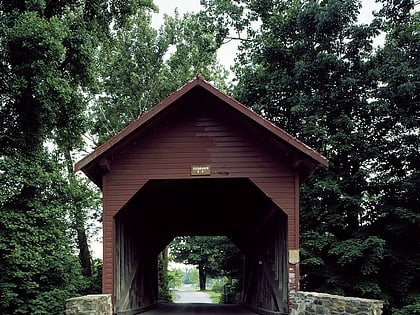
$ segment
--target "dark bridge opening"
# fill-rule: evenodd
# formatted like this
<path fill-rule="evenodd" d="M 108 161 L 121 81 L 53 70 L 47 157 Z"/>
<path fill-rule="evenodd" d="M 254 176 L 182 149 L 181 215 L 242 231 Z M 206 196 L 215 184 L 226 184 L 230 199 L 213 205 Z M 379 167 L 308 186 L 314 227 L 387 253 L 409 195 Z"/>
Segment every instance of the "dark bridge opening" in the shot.
<path fill-rule="evenodd" d="M 288 281 L 287 254 L 287 215 L 276 205 L 256 186 L 247 178 L 224 179 L 198 178 L 196 179 L 161 180 L 149 180 L 115 217 L 115 307 L 117 314 L 128 314 L 127 310 L 135 314 L 158 301 L 157 261 L 158 254 L 178 235 L 226 235 L 241 251 L 245 257 L 244 280 L 242 296 L 242 302 L 257 310 L 262 309 L 278 314 L 287 313 L 287 285 Z"/>

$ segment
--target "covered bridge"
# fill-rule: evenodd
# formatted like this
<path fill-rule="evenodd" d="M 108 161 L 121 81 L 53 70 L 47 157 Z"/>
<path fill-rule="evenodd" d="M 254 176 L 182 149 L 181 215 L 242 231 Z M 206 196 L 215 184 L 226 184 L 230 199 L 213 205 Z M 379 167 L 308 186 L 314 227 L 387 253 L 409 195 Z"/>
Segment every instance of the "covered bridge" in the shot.
<path fill-rule="evenodd" d="M 319 164 L 328 165 L 325 158 L 293 137 L 201 79 L 197 77 L 77 163 L 74 170 L 81 170 L 103 190 L 103 293 L 112 294 L 115 314 L 136 314 L 154 305 L 158 299 L 157 256 L 178 235 L 226 235 L 241 250 L 245 258 L 244 286 L 242 296 L 244 303 L 262 314 L 288 314 L 288 291 L 297 289 L 299 278 L 299 185 Z"/>

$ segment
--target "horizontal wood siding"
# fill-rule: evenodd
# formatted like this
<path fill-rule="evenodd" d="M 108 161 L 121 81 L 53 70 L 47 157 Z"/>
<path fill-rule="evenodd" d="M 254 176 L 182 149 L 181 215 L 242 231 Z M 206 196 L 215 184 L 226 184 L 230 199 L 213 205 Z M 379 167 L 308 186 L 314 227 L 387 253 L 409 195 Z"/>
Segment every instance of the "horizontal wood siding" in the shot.
<path fill-rule="evenodd" d="M 294 173 L 281 161 L 281 157 L 273 152 L 263 143 L 257 140 L 251 130 L 240 130 L 234 122 L 215 116 L 211 111 L 197 113 L 192 117 L 180 115 L 169 123 L 163 124 L 152 133 L 146 134 L 133 145 L 111 162 L 111 171 L 107 177 L 107 198 L 110 214 L 115 215 L 124 204 L 150 179 L 168 179 L 191 178 L 190 171 L 191 165 L 198 165 L 207 164 L 211 165 L 211 178 L 248 177 L 265 192 L 271 196 L 286 213 L 292 214 L 294 206 Z M 278 198 L 277 195 L 286 191 L 289 198 Z"/>
<path fill-rule="evenodd" d="M 209 109 L 201 109 L 196 111 L 187 111 L 179 110 L 167 120 L 158 124 L 153 130 L 143 135 L 110 162 L 111 172 L 105 175 L 104 186 L 104 269 L 105 275 L 113 274 L 113 218 L 118 212 L 149 179 L 179 179 L 192 178 L 190 171 L 192 165 L 211 165 L 211 178 L 248 178 L 272 199 L 288 216 L 288 246 L 294 248 L 297 243 L 295 223 L 297 219 L 295 206 L 296 188 L 295 183 L 296 175 L 285 162 L 281 152 L 277 152 L 264 139 L 259 137 L 251 129 L 247 128 L 225 115 Z M 110 294 L 113 290 L 112 279 L 104 278 L 104 292 Z"/>

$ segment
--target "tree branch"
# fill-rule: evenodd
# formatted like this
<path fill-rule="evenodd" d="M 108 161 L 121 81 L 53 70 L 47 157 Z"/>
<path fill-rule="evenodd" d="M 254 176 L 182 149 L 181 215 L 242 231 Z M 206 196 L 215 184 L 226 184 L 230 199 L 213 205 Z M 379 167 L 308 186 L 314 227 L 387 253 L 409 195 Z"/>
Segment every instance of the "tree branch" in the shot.
<path fill-rule="evenodd" d="M 7 135 L 0 135 L 0 139 L 1 139 L 5 138 L 15 142 L 18 140 Z"/>
<path fill-rule="evenodd" d="M 246 38 L 239 37 L 241 36 L 235 37 L 230 36 L 225 38 L 227 38 L 227 42 L 226 40 L 223 44 L 226 44 L 232 41 L 232 40 L 236 40 L 248 42 L 252 42 L 254 40 Z"/>

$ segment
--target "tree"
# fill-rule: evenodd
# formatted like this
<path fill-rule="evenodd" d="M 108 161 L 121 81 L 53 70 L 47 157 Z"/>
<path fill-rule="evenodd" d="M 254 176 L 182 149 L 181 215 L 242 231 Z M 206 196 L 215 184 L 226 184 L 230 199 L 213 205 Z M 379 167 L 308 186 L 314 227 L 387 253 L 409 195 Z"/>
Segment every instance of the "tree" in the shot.
<path fill-rule="evenodd" d="M 184 237 L 176 237 L 170 246 L 170 254 L 174 261 L 197 266 L 199 273 L 199 282 L 200 290 L 206 290 L 206 280 L 208 276 L 215 277 L 220 277 L 226 275 L 236 275 L 236 271 L 239 267 L 236 265 L 242 256 L 237 248 L 226 237 L 218 236 L 184 236 Z"/>
<path fill-rule="evenodd" d="M 103 93 L 92 103 L 93 125 L 91 132 L 99 144 L 114 135 L 151 108 L 199 74 L 210 80 L 214 81 L 217 86 L 223 86 L 226 73 L 216 60 L 216 52 L 218 47 L 213 34 L 205 29 L 200 15 L 187 14 L 181 18 L 177 13 L 174 18 L 166 16 L 164 24 L 158 31 L 150 25 L 151 17 L 149 10 L 139 10 L 136 16 L 129 20 L 125 27 L 114 35 L 115 47 L 103 50 L 100 55 L 100 60 L 107 60 L 101 70 L 102 89 Z"/>
<path fill-rule="evenodd" d="M 368 109 L 368 101 L 373 85 L 370 69 L 370 57 L 374 51 L 370 41 L 377 31 L 374 27 L 356 24 L 359 7 L 359 1 L 249 1 L 244 12 L 247 16 L 259 19 L 262 26 L 243 43 L 236 68 L 238 83 L 234 92 L 238 99 L 326 156 L 330 162 L 329 169 L 318 169 L 303 188 L 301 206 L 302 272 L 305 276 L 303 285 L 306 289 L 366 296 L 377 296 L 379 292 L 375 283 L 376 265 L 382 258 L 384 240 L 361 233 L 360 227 L 364 224 L 360 219 L 365 211 L 364 196 L 368 186 L 363 162 L 372 154 L 368 136 L 370 116 Z"/>
<path fill-rule="evenodd" d="M 328 157 L 330 164 L 329 169 L 318 169 L 306 182 L 302 189 L 301 211 L 302 283 L 304 289 L 384 299 L 387 304 L 385 313 L 390 314 L 390 303 L 397 306 L 393 313 L 411 312 L 418 307 L 418 251 L 418 205 L 418 94 L 419 69 L 418 58 L 418 13 L 412 13 L 414 1 L 384 1 L 385 7 L 371 25 L 361 25 L 356 22 L 360 1 L 238 1 L 234 3 L 222 0 L 206 1 L 208 15 L 214 18 L 214 28 L 229 37 L 229 28 L 244 36 L 238 36 L 242 42 L 236 68 L 237 82 L 235 93 L 238 99 Z M 387 32 L 386 45 L 377 51 L 373 49 L 372 40 L 380 31 Z M 248 29 L 252 21 L 257 21 L 258 28 Z"/>
<path fill-rule="evenodd" d="M 364 197 L 368 187 L 364 161 L 372 154 L 368 135 L 370 116 L 368 109 L 368 99 L 373 86 L 369 59 L 373 52 L 371 37 L 377 33 L 376 28 L 355 24 L 359 7 L 357 1 L 297 1 L 293 2 L 267 1 L 264 6 L 260 5 L 251 8 L 261 19 L 262 25 L 252 42 L 246 42 L 243 48 L 254 53 L 240 55 L 241 65 L 237 67 L 238 82 L 236 94 L 240 101 L 251 106 L 272 121 L 326 156 L 330 162 L 329 169 L 318 169 L 302 189 L 301 210 L 302 272 L 305 276 L 303 285 L 306 289 L 363 296 L 377 296 L 379 292 L 375 283 L 376 265 L 382 258 L 383 240 L 361 233 L 362 219 L 364 211 Z"/>
<path fill-rule="evenodd" d="M 168 249 L 166 249 L 160 253 L 158 257 L 158 270 L 159 292 L 159 299 L 160 301 L 171 302 L 172 300 L 172 296 L 170 290 L 170 279 L 168 271 Z"/>
<path fill-rule="evenodd" d="M 226 82 L 227 72 L 217 60 L 217 51 L 221 44 L 218 40 L 212 29 L 207 27 L 206 18 L 203 14 L 186 14 L 180 17 L 175 10 L 175 17 L 166 16 L 163 28 L 167 37 L 171 38 L 171 44 L 175 50 L 171 53 L 165 62 L 161 72 L 160 77 L 166 89 L 166 94 L 171 93 L 198 75 L 212 82 L 218 89 L 226 90 Z"/>
<path fill-rule="evenodd" d="M 85 280 L 80 277 L 79 266 L 73 255 L 72 242 L 67 234 L 71 226 L 77 230 L 81 262 L 86 277 L 90 274 L 90 256 L 88 251 L 83 217 L 76 213 L 85 209 L 75 208 L 83 203 L 74 199 L 81 185 L 73 185 L 71 154 L 82 145 L 82 135 L 86 129 L 85 111 L 89 92 L 93 89 L 95 80 L 95 61 L 92 57 L 99 42 L 106 41 L 110 34 L 110 25 L 121 26 L 138 5 L 151 5 L 150 1 L 132 1 L 128 3 L 119 1 L 71 1 L 0 1 L 0 135 L 1 193 L 0 212 L 2 227 L 0 237 L 1 277 L 0 310 L 1 314 L 57 314 L 63 311 L 65 298 L 82 291 L 86 287 Z M 87 194 L 79 194 L 76 199 Z M 72 224 L 67 224 L 70 217 Z"/>
<path fill-rule="evenodd" d="M 168 287 L 171 288 L 177 288 L 181 286 L 182 284 L 182 280 L 184 272 L 180 269 L 176 268 L 172 269 L 169 269 L 168 272 L 168 282 L 169 280 Z"/>
<path fill-rule="evenodd" d="M 85 287 L 86 283 L 82 276 L 80 266 L 72 253 L 73 249 L 67 232 L 69 227 L 63 217 L 68 203 L 66 186 L 56 165 L 48 161 L 48 157 L 45 152 L 42 160 L 40 153 L 32 157 L 17 153 L 13 155 L 4 156 L 0 157 L 0 181 L 2 185 L 0 192 L 0 260 L 1 269 L 0 274 L 0 313 L 5 314 L 59 314 L 63 312 L 64 300 L 76 294 Z"/>
<path fill-rule="evenodd" d="M 168 40 L 151 27 L 151 15 L 145 7 L 138 11 L 119 32 L 113 35 L 114 46 L 101 49 L 98 59 L 105 61 L 100 68 L 101 88 L 102 93 L 92 105 L 93 123 L 92 133 L 98 138 L 97 142 L 103 142 L 114 135 L 149 109 L 159 101 L 161 97 L 159 81 L 159 74 L 163 61 L 163 57 L 169 45 Z"/>
<path fill-rule="evenodd" d="M 383 298 L 387 303 L 387 312 L 391 310 L 393 314 L 420 314 L 420 280 L 419 275 L 420 263 L 420 213 L 418 205 L 420 201 L 420 177 L 419 128 L 420 63 L 417 57 L 420 52 L 420 13 L 414 11 L 414 3 L 410 1 L 392 2 L 384 1 L 384 6 L 377 16 L 383 31 L 386 35 L 385 44 L 379 49 L 375 59 L 379 84 L 375 94 L 374 106 L 375 110 L 374 130 L 377 154 L 370 162 L 374 171 L 371 181 L 371 192 L 375 200 L 376 220 L 369 229 L 369 233 L 377 235 L 386 240 L 384 251 L 384 258 L 379 271 L 378 283 L 382 289 Z"/>
<path fill-rule="evenodd" d="M 104 62 L 99 68 L 100 86 L 101 94 L 97 95 L 91 103 L 90 111 L 92 123 L 90 132 L 94 139 L 95 144 L 99 144 L 111 137 L 194 77 L 199 74 L 214 82 L 219 86 L 223 86 L 226 73 L 216 61 L 217 44 L 213 35 L 204 28 L 200 15 L 188 14 L 182 17 L 176 13 L 175 17 L 165 17 L 165 22 L 160 30 L 156 30 L 150 25 L 151 17 L 149 8 L 145 7 L 138 10 L 118 31 L 113 33 L 112 37 L 114 45 L 104 45 L 99 51 L 96 57 Z M 162 299 L 169 299 L 168 277 L 165 259 L 160 259 L 160 276 L 159 289 Z"/>

